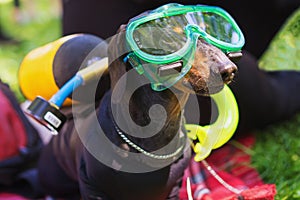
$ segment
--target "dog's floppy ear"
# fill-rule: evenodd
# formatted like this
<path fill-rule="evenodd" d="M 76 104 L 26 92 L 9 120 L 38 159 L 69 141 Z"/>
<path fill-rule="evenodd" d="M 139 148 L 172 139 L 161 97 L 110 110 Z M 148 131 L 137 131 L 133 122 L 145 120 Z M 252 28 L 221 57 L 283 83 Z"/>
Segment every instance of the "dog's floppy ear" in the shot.
<path fill-rule="evenodd" d="M 124 63 L 123 59 L 129 52 L 129 51 L 126 47 L 126 28 L 127 24 L 122 24 L 119 28 L 117 32 L 117 34 L 110 38 L 110 39 L 108 47 L 109 67 L 109 71 L 111 83 L 111 89 L 118 93 L 120 97 L 124 94 L 126 86 L 126 82 L 127 80 L 118 85 L 118 88 L 115 88 L 116 85 L 118 81 L 127 71 L 129 67 L 130 63 Z M 131 21 L 149 14 L 150 11 L 146 11 L 129 20 L 129 22 Z M 119 101 L 115 99 L 111 101 Z"/>
<path fill-rule="evenodd" d="M 120 98 L 125 91 L 126 85 L 127 84 L 119 84 L 117 89 L 115 87 L 118 81 L 126 72 L 126 65 L 123 61 L 124 56 L 128 53 L 126 49 L 126 39 L 125 37 L 126 25 L 124 24 L 119 27 L 119 28 L 116 35 L 113 36 L 110 40 L 108 47 L 109 67 L 109 71 L 111 82 L 111 89 L 113 90 L 117 90 L 117 94 L 119 94 Z M 113 100 L 117 101 L 119 100 L 115 99 Z"/>

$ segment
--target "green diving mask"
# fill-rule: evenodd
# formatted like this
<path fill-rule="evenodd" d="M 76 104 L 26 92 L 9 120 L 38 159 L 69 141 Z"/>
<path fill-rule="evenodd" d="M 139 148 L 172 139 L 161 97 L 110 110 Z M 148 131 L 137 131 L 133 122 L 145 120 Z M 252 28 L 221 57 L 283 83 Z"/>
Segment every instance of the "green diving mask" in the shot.
<path fill-rule="evenodd" d="M 224 53 L 234 55 L 235 52 L 239 52 L 243 46 L 245 41 L 244 37 L 240 29 L 234 20 L 226 11 L 219 7 L 202 5 L 183 5 L 172 3 L 160 7 L 142 16 L 132 19 L 128 24 L 126 30 L 126 40 L 130 53 L 125 57 L 124 61 L 129 63 L 136 69 L 139 74 L 144 74 L 150 80 L 152 88 L 156 91 L 160 91 L 170 87 L 178 81 L 190 70 L 194 57 L 198 38 L 202 38 L 209 43 L 221 49 Z"/>

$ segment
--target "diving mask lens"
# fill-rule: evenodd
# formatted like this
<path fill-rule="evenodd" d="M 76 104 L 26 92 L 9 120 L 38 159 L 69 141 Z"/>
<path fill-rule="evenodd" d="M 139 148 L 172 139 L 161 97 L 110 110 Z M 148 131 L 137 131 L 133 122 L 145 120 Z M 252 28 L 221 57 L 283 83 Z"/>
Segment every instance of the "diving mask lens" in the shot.
<path fill-rule="evenodd" d="M 187 14 L 191 20 L 192 21 L 196 21 L 196 25 L 201 29 L 199 30 L 205 34 L 203 38 L 206 39 L 205 35 L 207 35 L 208 39 L 210 43 L 210 39 L 214 39 L 218 42 L 213 45 L 215 45 L 219 46 L 218 41 L 221 43 L 233 44 L 237 44 L 239 41 L 239 35 L 237 31 L 233 26 L 232 23 L 222 16 L 218 14 L 210 12 L 198 12 L 194 13 L 189 13 Z"/>
<path fill-rule="evenodd" d="M 181 20 L 185 20 L 184 16 L 170 16 L 172 17 L 161 18 L 155 19 L 140 25 L 134 30 L 133 35 L 134 42 L 135 42 L 139 49 L 145 53 L 150 54 L 156 56 L 163 56 L 171 54 L 176 52 L 182 48 L 186 42 L 187 38 L 186 34 L 184 30 L 184 25 L 181 25 L 187 23 L 180 23 Z"/>
<path fill-rule="evenodd" d="M 147 54 L 155 56 L 163 56 L 173 54 L 177 52 L 184 47 L 188 40 L 187 37 L 190 37 L 186 30 L 187 26 L 191 25 L 194 27 L 198 27 L 196 32 L 197 32 L 205 39 L 223 50 L 226 50 L 226 43 L 228 46 L 238 44 L 240 39 L 240 35 L 229 20 L 217 13 L 211 12 L 199 11 L 197 12 L 190 12 L 178 15 L 159 18 L 148 21 L 137 26 L 133 32 L 133 39 L 139 50 Z"/>

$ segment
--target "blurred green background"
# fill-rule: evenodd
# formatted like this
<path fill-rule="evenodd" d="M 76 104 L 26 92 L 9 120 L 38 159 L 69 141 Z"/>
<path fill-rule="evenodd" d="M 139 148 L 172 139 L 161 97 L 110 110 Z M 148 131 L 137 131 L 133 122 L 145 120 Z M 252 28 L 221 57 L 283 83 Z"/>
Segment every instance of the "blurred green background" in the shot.
<path fill-rule="evenodd" d="M 0 77 L 4 82 L 8 82 L 20 101 L 23 97 L 19 90 L 17 79 L 17 74 L 18 68 L 24 56 L 31 50 L 59 38 L 61 34 L 60 16 L 61 16 L 59 0 L 22 0 L 19 12 L 15 11 L 12 0 L 0 0 L 0 26 L 5 35 L 14 41 L 0 42 Z"/>
<path fill-rule="evenodd" d="M 18 68 L 24 56 L 31 50 L 35 48 L 59 38 L 61 34 L 61 26 L 60 22 L 61 12 L 59 0 L 25 0 L 21 1 L 21 9 L 18 15 L 14 14 L 13 2 L 9 0 L 0 0 L 0 21 L 1 27 L 6 35 L 14 40 L 13 42 L 4 42 L 0 43 L 0 78 L 9 84 L 21 102 L 24 98 L 19 90 L 17 78 L 17 74 Z M 300 126 L 300 117 L 299 115 L 288 121 L 273 125 L 263 130 L 256 131 L 257 141 L 255 146 L 251 151 L 247 151 L 253 158 L 251 165 L 257 168 L 265 182 L 270 183 L 276 183 L 278 195 L 275 197 L 279 200 L 288 199 L 300 199 Z"/>

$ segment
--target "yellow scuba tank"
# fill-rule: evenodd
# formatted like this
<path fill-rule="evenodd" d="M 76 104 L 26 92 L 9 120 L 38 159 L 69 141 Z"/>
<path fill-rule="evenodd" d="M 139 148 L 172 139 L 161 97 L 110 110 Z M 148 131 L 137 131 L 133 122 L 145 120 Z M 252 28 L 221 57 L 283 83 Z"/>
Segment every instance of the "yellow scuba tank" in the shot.
<path fill-rule="evenodd" d="M 68 80 L 74 76 L 79 69 L 91 64 L 91 62 L 102 59 L 107 56 L 107 45 L 105 41 L 96 36 L 88 34 L 75 34 L 66 36 L 33 50 L 26 55 L 21 64 L 19 69 L 18 76 L 20 88 L 23 94 L 27 99 L 33 101 L 37 96 L 41 96 L 48 101 Z M 100 98 L 109 86 L 109 81 L 105 80 L 100 83 L 101 87 L 97 88 L 96 97 Z M 70 95 L 69 98 L 65 101 L 64 105 L 69 105 L 72 103 Z M 86 86 L 81 86 L 79 89 L 85 92 L 84 87 Z M 77 100 L 84 101 L 84 97 L 81 99 L 75 99 Z M 102 79 L 108 79 L 108 77 L 102 77 Z"/>

